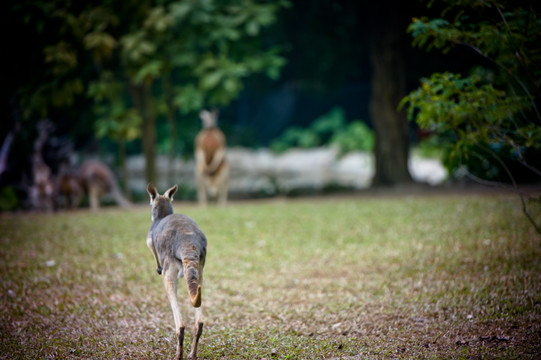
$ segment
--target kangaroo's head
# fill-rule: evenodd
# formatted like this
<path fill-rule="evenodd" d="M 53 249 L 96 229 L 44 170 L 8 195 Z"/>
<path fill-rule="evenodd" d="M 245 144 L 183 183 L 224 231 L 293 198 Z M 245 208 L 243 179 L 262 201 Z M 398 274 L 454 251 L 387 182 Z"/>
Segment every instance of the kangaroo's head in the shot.
<path fill-rule="evenodd" d="M 202 110 L 199 115 L 202 122 L 203 128 L 212 128 L 217 126 L 218 110 L 215 109 L 211 111 L 206 110 Z"/>
<path fill-rule="evenodd" d="M 152 183 L 149 183 L 147 187 L 147 191 L 150 197 L 151 213 L 153 222 L 161 219 L 173 213 L 173 209 L 171 203 L 173 200 L 173 196 L 179 187 L 176 184 L 165 192 L 164 195 L 160 195 L 155 187 Z"/>

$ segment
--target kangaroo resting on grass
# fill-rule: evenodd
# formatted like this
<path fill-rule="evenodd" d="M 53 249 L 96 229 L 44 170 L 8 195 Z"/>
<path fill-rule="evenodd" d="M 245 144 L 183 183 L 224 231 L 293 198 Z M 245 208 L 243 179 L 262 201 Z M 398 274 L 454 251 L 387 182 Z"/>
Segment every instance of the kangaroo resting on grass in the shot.
<path fill-rule="evenodd" d="M 187 216 L 180 214 L 173 214 L 173 209 L 171 203 L 178 187 L 175 185 L 166 191 L 164 195 L 160 195 L 154 185 L 148 184 L 147 189 L 150 199 L 152 223 L 146 239 L 147 245 L 152 252 L 156 261 L 158 274 L 161 274 L 166 292 L 170 302 L 174 318 L 176 334 L 178 342 L 175 360 L 181 360 L 183 355 L 184 326 L 177 298 L 177 289 L 178 279 L 184 275 L 186 281 L 191 303 L 195 310 L 195 320 L 193 340 L 189 358 L 193 360 L 197 359 L 197 345 L 203 329 L 201 302 L 201 289 L 203 278 L 203 271 L 206 255 L 207 240 L 204 234 L 195 222 Z"/>
<path fill-rule="evenodd" d="M 78 171 L 78 177 L 81 183 L 83 190 L 88 193 L 91 210 L 98 210 L 100 205 L 100 197 L 108 193 L 109 193 L 118 204 L 123 207 L 128 207 L 132 204 L 122 196 L 114 175 L 112 171 L 104 164 L 98 161 L 92 160 L 86 160 L 80 167 Z"/>

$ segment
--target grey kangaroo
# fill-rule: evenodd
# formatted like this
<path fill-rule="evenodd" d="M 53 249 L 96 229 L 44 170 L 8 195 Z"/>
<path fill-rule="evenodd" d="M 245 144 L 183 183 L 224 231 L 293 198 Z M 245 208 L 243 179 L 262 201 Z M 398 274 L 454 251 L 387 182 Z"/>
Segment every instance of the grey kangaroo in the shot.
<path fill-rule="evenodd" d="M 161 196 L 152 184 L 148 184 L 147 191 L 150 197 L 152 224 L 147 236 L 147 245 L 152 252 L 156 261 L 158 274 L 162 275 L 164 286 L 171 305 L 175 323 L 176 334 L 178 342 L 176 354 L 174 359 L 181 360 L 183 355 L 184 326 L 177 298 L 177 289 L 178 279 L 184 275 L 186 281 L 191 303 L 195 310 L 195 322 L 193 340 L 189 359 L 197 360 L 197 345 L 203 329 L 201 302 L 201 289 L 203 278 L 203 271 L 206 255 L 207 240 L 204 234 L 195 222 L 187 216 L 180 214 L 173 214 L 173 209 L 171 204 L 174 195 L 178 188 L 176 184 L 168 190 Z"/>

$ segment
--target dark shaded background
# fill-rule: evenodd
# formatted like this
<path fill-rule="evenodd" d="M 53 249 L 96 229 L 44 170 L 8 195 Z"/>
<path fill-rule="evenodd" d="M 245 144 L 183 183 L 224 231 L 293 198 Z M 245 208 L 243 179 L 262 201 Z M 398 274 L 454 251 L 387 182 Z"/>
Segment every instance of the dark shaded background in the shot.
<path fill-rule="evenodd" d="M 230 145 L 255 146 L 264 146 L 291 125 L 306 126 L 319 116 L 337 106 L 344 108 L 348 120 L 361 119 L 371 125 L 369 110 L 371 72 L 369 46 L 371 28 L 381 20 L 376 17 L 382 12 L 375 12 L 370 2 L 347 0 L 342 1 L 322 0 L 294 0 L 291 7 L 282 11 L 277 23 L 264 33 L 265 41 L 271 44 L 280 44 L 287 62 L 278 81 L 273 81 L 263 76 L 255 76 L 247 81 L 241 97 L 226 108 L 221 109 L 221 124 L 228 132 Z M 2 87 L 2 111 L 6 120 L 0 126 L 2 137 L 13 127 L 13 108 L 11 102 L 18 88 L 38 77 L 41 71 L 41 48 L 35 45 L 46 41 L 48 35 L 46 29 L 39 37 L 20 19 L 10 17 L 8 13 L 3 13 L 2 30 L 7 57 L 7 64 Z M 458 49 L 447 55 L 410 48 L 411 37 L 403 28 L 403 36 L 407 74 L 407 91 L 417 87 L 419 78 L 441 70 L 466 71 L 473 56 L 467 49 Z M 80 95 L 70 110 L 49 114 L 56 125 L 56 135 L 67 136 L 74 141 L 75 148 L 91 152 L 96 151 L 92 126 L 91 101 Z M 428 9 L 417 1 L 407 1 L 402 7 L 407 10 L 402 15 L 406 26 L 413 16 L 428 15 L 439 16 L 439 8 Z M 199 126 L 198 120 L 195 114 L 185 121 Z M 132 146 L 131 151 L 138 151 L 137 147 Z M 395 10 L 388 8 L 389 13 Z"/>
<path fill-rule="evenodd" d="M 370 56 L 370 41 L 377 40 L 379 28 L 391 14 L 398 15 L 403 25 L 399 26 L 406 71 L 406 91 L 416 88 L 420 78 L 436 71 L 466 71 L 475 57 L 471 51 L 459 48 L 444 56 L 437 51 L 428 52 L 410 47 L 411 36 L 405 31 L 413 16 L 439 16 L 441 8 L 426 8 L 426 4 L 417 1 L 376 3 L 351 0 L 334 1 L 330 0 L 293 0 L 290 7 L 279 14 L 277 23 L 262 34 L 265 44 L 281 46 L 287 62 L 278 81 L 273 81 L 261 75 L 249 78 L 245 83 L 245 89 L 237 100 L 220 110 L 220 125 L 228 137 L 229 146 L 265 147 L 287 128 L 293 126 L 308 126 L 314 119 L 336 107 L 343 107 L 348 121 L 360 119 L 372 126 L 369 109 L 372 75 Z M 2 13 L 1 31 L 4 36 L 5 65 L 1 93 L 2 119 L 0 127 L 0 138 L 3 142 L 7 133 L 13 129 L 22 111 L 16 95 L 20 89 L 29 86 L 43 74 L 42 49 L 39 45 L 46 43 L 51 35 L 44 23 L 42 32 L 36 35 L 35 28 L 41 27 L 39 23 L 28 24 L 28 19 L 11 16 L 10 11 Z M 94 134 L 92 101 L 83 95 L 75 98 L 73 106 L 59 110 L 53 110 L 48 116 L 55 124 L 55 132 L 46 144 L 45 161 L 56 173 L 58 161 L 67 157 L 72 150 L 84 157 L 117 153 L 116 143 L 106 139 L 97 140 Z M 2 183 L 27 184 L 31 179 L 31 152 L 36 133 L 34 124 L 26 122 L 17 134 L 8 161 L 9 173 L 2 174 Z M 179 127 L 183 140 L 179 145 L 178 153 L 187 157 L 192 156 L 193 138 L 200 127 L 197 113 L 182 118 Z M 130 12 L 130 2 L 113 2 L 121 16 L 138 16 Z M 169 130 L 165 119 L 157 119 L 158 139 L 165 138 Z M 128 144 L 128 155 L 141 153 L 141 143 L 139 139 Z M 414 143 L 418 140 L 415 124 L 410 123 L 410 141 Z M 98 68 L 81 67 L 80 71 L 90 74 L 100 72 Z"/>

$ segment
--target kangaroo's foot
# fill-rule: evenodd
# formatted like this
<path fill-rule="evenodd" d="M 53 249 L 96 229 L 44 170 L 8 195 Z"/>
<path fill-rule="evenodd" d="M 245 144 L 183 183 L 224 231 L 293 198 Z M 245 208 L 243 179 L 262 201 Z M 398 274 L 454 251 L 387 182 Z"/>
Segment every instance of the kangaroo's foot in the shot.
<path fill-rule="evenodd" d="M 192 348 L 190 354 L 188 355 L 188 359 L 193 360 L 197 360 L 197 350 L 199 339 L 202 333 L 203 329 L 203 323 L 199 322 L 196 326 L 194 330 L 195 330 L 192 344 Z"/>
<path fill-rule="evenodd" d="M 182 360 L 183 354 L 183 350 L 184 332 L 185 328 L 183 326 L 181 327 L 180 327 L 178 332 L 177 335 L 177 339 L 178 341 L 177 346 L 177 350 L 175 355 L 174 360 Z"/>

